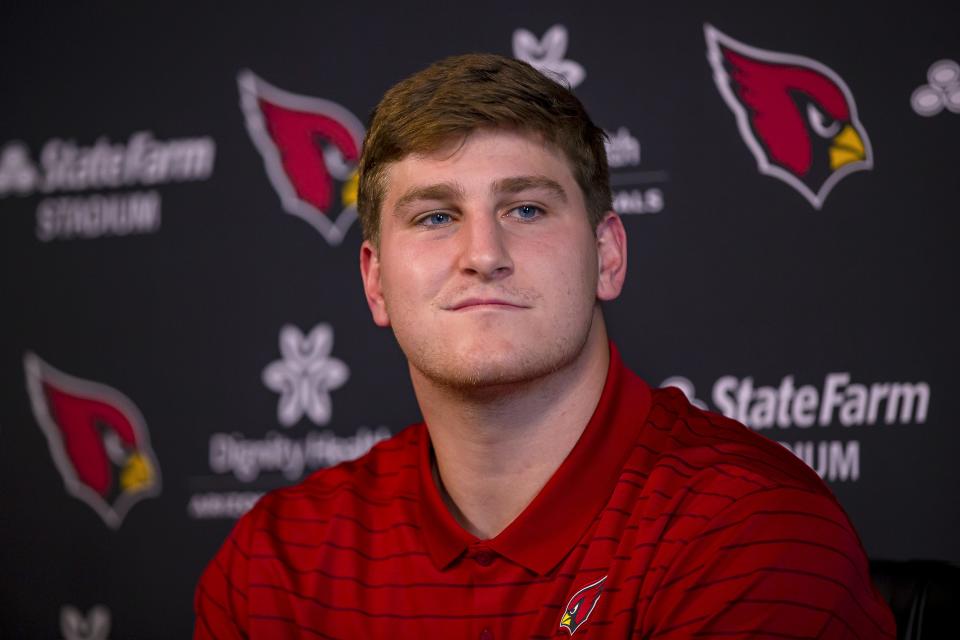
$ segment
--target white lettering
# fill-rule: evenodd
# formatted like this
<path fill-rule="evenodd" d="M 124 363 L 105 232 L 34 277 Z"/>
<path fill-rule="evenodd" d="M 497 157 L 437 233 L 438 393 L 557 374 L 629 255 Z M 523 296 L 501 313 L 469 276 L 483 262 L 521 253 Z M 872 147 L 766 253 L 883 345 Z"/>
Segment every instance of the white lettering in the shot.
<path fill-rule="evenodd" d="M 926 420 L 930 396 L 929 384 L 921 382 L 916 384 L 896 383 L 891 385 L 885 420 L 888 425 L 896 421 L 898 404 L 900 407 L 900 422 L 906 422 L 913 421 L 923 424 Z M 916 401 L 916 413 L 912 412 Z"/>
<path fill-rule="evenodd" d="M 836 419 L 844 427 L 878 424 L 881 417 L 886 424 L 923 424 L 928 414 L 931 392 L 928 383 L 875 383 L 869 385 L 851 382 L 850 374 L 844 371 L 826 374 L 822 392 L 809 384 L 797 388 L 792 375 L 785 376 L 778 386 L 756 386 L 752 377 L 723 376 L 715 382 L 712 392 L 713 404 L 724 414 L 756 430 L 770 429 L 775 425 L 781 429 L 793 427 L 808 428 L 816 424 L 827 427 Z"/>
<path fill-rule="evenodd" d="M 734 393 L 738 385 L 737 377 L 732 376 L 724 376 L 715 382 L 712 392 L 712 400 L 722 414 L 729 417 L 733 417 L 738 415 L 737 404 Z"/>
<path fill-rule="evenodd" d="M 827 479 L 831 481 L 844 481 L 848 480 L 855 481 L 859 480 L 859 441 L 852 441 L 845 443 L 837 441 L 831 441 L 829 448 L 829 474 Z"/>
<path fill-rule="evenodd" d="M 804 428 L 812 426 L 816 420 L 816 410 L 819 399 L 819 395 L 816 389 L 811 386 L 803 386 L 797 391 L 793 402 L 791 414 L 794 424 L 799 427 Z"/>
<path fill-rule="evenodd" d="M 777 392 L 773 387 L 758 387 L 755 392 L 753 397 L 754 401 L 748 416 L 747 426 L 751 427 L 758 430 L 769 428 L 773 426 L 776 414 Z"/>
<path fill-rule="evenodd" d="M 846 389 L 846 398 L 841 407 L 840 414 L 840 423 L 847 427 L 855 425 L 863 424 L 865 419 L 867 410 L 868 394 L 866 387 L 859 384 L 851 384 Z"/>
<path fill-rule="evenodd" d="M 793 453 L 816 472 L 822 478 L 831 482 L 854 482 L 859 480 L 860 474 L 860 454 L 859 441 L 854 440 L 849 442 L 837 441 L 822 441 L 818 442 L 806 441 L 792 443 L 779 442 Z"/>
<path fill-rule="evenodd" d="M 105 137 L 99 138 L 91 147 L 78 146 L 74 140 L 50 139 L 43 147 L 40 156 L 42 179 L 29 181 L 25 173 L 20 182 L 33 186 L 37 181 L 40 191 L 47 194 L 140 185 L 155 185 L 165 183 L 204 180 L 212 175 L 216 149 L 213 139 L 209 137 L 171 139 L 164 141 L 155 139 L 148 130 L 132 134 L 127 143 L 112 143 Z M 25 150 L 14 147 L 4 158 L 11 167 L 28 167 Z"/>
<path fill-rule="evenodd" d="M 782 381 L 778 391 L 777 404 L 777 417 L 776 422 L 778 427 L 783 428 L 787 428 L 790 424 L 790 419 L 789 410 L 791 405 L 790 401 L 794 392 L 793 376 L 785 376 Z"/>
<path fill-rule="evenodd" d="M 664 196 L 662 190 L 654 187 L 645 190 L 633 189 L 615 190 L 612 195 L 613 209 L 621 215 L 632 214 L 653 214 L 661 212 L 664 208 Z"/>
<path fill-rule="evenodd" d="M 629 130 L 621 125 L 616 133 L 606 132 L 607 136 L 605 146 L 609 168 L 619 168 L 639 165 L 641 160 L 641 147 L 638 139 L 630 134 Z"/>
<path fill-rule="evenodd" d="M 382 426 L 373 431 L 363 426 L 352 436 L 340 437 L 329 431 L 312 432 L 302 439 L 290 438 L 275 432 L 269 432 L 264 439 L 247 439 L 239 434 L 215 433 L 210 436 L 208 457 L 211 471 L 221 474 L 231 473 L 242 482 L 252 482 L 262 473 L 281 472 L 288 480 L 298 480 L 305 471 L 333 466 L 342 462 L 359 458 L 378 442 L 392 437 L 390 430 Z"/>
<path fill-rule="evenodd" d="M 118 236 L 153 233 L 159 230 L 161 223 L 161 198 L 157 191 L 150 191 L 108 195 L 70 196 L 47 198 L 39 203 L 36 215 L 36 237 L 45 242 L 57 239 L 84 238 L 95 238 L 105 236 Z"/>
<path fill-rule="evenodd" d="M 259 492 L 228 492 L 224 493 L 205 493 L 192 495 L 188 503 L 187 510 L 189 515 L 194 519 L 208 519 L 221 518 L 234 519 L 238 518 L 251 509 L 263 494 Z"/>
<path fill-rule="evenodd" d="M 843 399 L 840 390 L 849 383 L 850 377 L 848 373 L 831 373 L 826 376 L 825 382 L 823 398 L 820 410 L 819 423 L 822 426 L 826 426 L 831 423 L 834 410 L 839 407 Z"/>

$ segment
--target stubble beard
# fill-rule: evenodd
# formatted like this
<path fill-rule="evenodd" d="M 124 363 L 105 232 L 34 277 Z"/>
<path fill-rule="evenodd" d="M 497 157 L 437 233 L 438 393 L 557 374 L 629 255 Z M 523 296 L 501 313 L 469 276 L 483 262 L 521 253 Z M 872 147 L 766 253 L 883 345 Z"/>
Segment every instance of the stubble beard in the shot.
<path fill-rule="evenodd" d="M 418 374 L 435 386 L 455 394 L 481 399 L 523 391 L 573 364 L 583 352 L 589 339 L 594 319 L 592 309 L 585 321 L 569 320 L 578 324 L 550 338 L 535 338 L 537 344 L 526 343 L 515 349 L 506 348 L 486 349 L 479 339 L 463 352 L 439 341 L 405 346 L 401 343 L 413 375 Z"/>

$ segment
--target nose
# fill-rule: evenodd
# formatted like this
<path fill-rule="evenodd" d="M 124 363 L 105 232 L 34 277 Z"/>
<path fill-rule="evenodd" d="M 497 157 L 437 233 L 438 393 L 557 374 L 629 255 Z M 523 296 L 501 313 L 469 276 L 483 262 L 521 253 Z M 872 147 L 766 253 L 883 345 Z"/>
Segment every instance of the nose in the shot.
<path fill-rule="evenodd" d="M 512 274 L 514 267 L 507 245 L 506 234 L 495 214 L 477 212 L 475 215 L 467 215 L 461 229 L 461 242 L 460 267 L 463 272 L 489 280 L 501 279 Z"/>

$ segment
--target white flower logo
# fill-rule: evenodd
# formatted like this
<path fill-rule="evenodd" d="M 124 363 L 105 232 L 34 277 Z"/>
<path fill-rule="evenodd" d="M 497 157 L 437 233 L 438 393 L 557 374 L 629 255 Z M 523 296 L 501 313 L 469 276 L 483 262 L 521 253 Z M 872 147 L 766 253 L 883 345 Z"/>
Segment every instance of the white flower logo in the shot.
<path fill-rule="evenodd" d="M 293 426 L 306 414 L 311 421 L 320 426 L 328 424 L 332 414 L 332 403 L 329 392 L 342 386 L 349 377 L 349 369 L 345 363 L 338 359 L 330 357 L 333 345 L 333 329 L 328 323 L 316 325 L 306 337 L 295 325 L 282 326 L 279 337 L 279 346 L 282 358 L 271 363 L 263 370 L 262 379 L 265 385 L 272 390 L 281 394 L 278 404 L 277 414 L 280 424 L 287 428 Z"/>
<path fill-rule="evenodd" d="M 60 627 L 65 640 L 107 640 L 111 627 L 111 619 L 109 610 L 103 605 L 94 606 L 85 617 L 76 607 L 66 605 L 61 608 Z"/>
<path fill-rule="evenodd" d="M 555 80 L 562 79 L 573 89 L 585 79 L 586 73 L 584 69 L 579 63 L 564 58 L 567 47 L 568 35 L 567 30 L 563 25 L 557 24 L 548 29 L 541 40 L 528 30 L 520 28 L 513 32 L 513 50 L 515 58 L 526 62 L 545 75 Z"/>

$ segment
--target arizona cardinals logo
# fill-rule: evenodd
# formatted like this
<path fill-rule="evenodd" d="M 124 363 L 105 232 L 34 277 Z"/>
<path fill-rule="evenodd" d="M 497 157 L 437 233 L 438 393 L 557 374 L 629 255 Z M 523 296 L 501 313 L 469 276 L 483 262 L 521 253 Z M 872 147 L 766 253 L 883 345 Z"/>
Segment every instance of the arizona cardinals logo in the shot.
<path fill-rule="evenodd" d="M 354 115 L 339 105 L 323 99 L 293 94 L 272 86 L 249 71 L 242 71 L 237 77 L 247 130 L 264 160 L 266 171 L 286 211 L 303 219 L 316 228 L 331 245 L 339 244 L 356 217 L 357 183 L 357 165 L 364 135 L 364 127 Z M 338 199 L 334 183 L 341 185 Z M 337 215 L 337 199 L 343 208 Z"/>
<path fill-rule="evenodd" d="M 32 353 L 27 353 L 24 359 L 27 387 L 34 414 L 47 439 L 53 459 L 64 480 L 66 490 L 92 507 L 111 528 L 118 528 L 129 509 L 141 499 L 159 494 L 161 486 L 159 468 L 152 450 L 144 421 L 136 406 L 121 393 L 105 385 L 73 377 L 58 371 Z"/>
<path fill-rule="evenodd" d="M 832 188 L 849 173 L 873 168 L 873 154 L 867 134 L 857 115 L 856 105 L 848 87 L 834 71 L 810 58 L 758 49 L 738 42 L 706 23 L 704 30 L 715 83 L 727 104 L 735 115 L 741 135 L 755 157 L 761 173 L 779 178 L 799 191 L 818 210 Z"/>
<path fill-rule="evenodd" d="M 607 575 L 599 580 L 582 588 L 573 595 L 567 605 L 560 622 L 560 627 L 566 629 L 571 636 L 585 623 L 596 606 L 602 592 Z"/>

